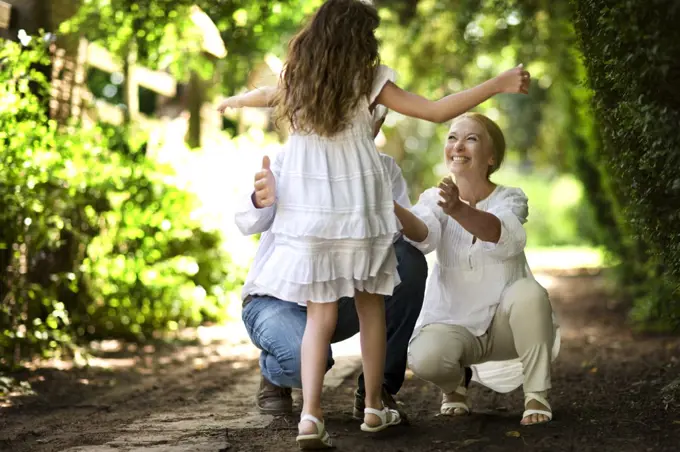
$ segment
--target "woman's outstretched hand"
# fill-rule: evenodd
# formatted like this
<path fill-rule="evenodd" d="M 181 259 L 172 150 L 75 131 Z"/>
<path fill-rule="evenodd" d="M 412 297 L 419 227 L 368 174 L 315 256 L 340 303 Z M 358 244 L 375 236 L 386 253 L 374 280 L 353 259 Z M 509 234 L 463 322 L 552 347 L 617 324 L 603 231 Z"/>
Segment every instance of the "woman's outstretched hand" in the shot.
<path fill-rule="evenodd" d="M 438 186 L 439 190 L 439 194 L 441 198 L 438 204 L 447 215 L 452 216 L 463 203 L 460 199 L 459 194 L 459 189 L 450 176 L 448 176 L 442 180 Z"/>

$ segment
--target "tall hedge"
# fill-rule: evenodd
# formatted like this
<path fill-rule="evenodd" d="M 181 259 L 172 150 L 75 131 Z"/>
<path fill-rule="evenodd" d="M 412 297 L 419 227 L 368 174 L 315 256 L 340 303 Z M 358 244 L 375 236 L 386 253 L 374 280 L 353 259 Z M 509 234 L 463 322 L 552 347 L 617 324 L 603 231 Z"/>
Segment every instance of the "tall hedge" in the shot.
<path fill-rule="evenodd" d="M 677 326 L 680 318 L 680 2 L 672 0 L 623 1 L 607 0 L 573 0 L 575 25 L 586 66 L 602 143 L 601 151 L 597 157 L 615 205 L 621 206 L 619 214 L 629 233 L 623 265 L 629 267 L 637 277 L 636 284 L 634 317 L 642 322 L 667 328 Z"/>

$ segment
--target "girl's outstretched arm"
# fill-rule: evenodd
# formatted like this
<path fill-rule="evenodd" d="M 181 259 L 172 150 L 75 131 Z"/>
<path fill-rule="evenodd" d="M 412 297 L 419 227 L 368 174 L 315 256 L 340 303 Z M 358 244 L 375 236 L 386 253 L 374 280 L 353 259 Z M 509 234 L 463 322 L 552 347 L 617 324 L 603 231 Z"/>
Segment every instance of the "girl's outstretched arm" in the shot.
<path fill-rule="evenodd" d="M 257 88 L 246 93 L 230 97 L 226 99 L 218 106 L 217 110 L 222 113 L 228 108 L 259 107 L 261 108 L 274 106 L 273 104 L 277 90 L 277 88 L 273 86 L 266 86 L 268 87 Z"/>
<path fill-rule="evenodd" d="M 383 105 L 404 115 L 439 123 L 448 121 L 466 112 L 497 94 L 502 93 L 518 93 L 527 94 L 531 75 L 520 65 L 472 88 L 433 101 L 416 94 L 411 93 L 400 88 L 391 82 L 387 82 L 374 103 Z"/>

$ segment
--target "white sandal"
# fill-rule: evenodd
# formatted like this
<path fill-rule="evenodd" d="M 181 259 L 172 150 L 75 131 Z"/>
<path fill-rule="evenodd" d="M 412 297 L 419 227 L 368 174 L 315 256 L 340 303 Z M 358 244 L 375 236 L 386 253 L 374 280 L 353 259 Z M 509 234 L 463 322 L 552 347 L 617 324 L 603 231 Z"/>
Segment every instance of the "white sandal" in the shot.
<path fill-rule="evenodd" d="M 362 431 L 374 433 L 379 432 L 393 425 L 397 425 L 402 421 L 398 411 L 384 407 L 383 410 L 379 410 L 368 407 L 364 409 L 364 414 L 372 414 L 376 416 L 380 419 L 381 423 L 376 426 L 370 426 L 364 422 L 360 427 Z"/>
<path fill-rule="evenodd" d="M 455 393 L 456 393 L 465 397 L 465 401 L 461 402 L 443 402 L 441 406 L 440 411 L 441 415 L 450 416 L 461 416 L 468 415 L 472 412 L 468 404 L 467 395 L 467 388 L 461 385 L 456 388 Z M 462 410 L 465 412 L 456 412 L 456 410 Z"/>
<path fill-rule="evenodd" d="M 328 449 L 334 447 L 330 436 L 326 430 L 324 423 L 314 416 L 307 414 L 301 415 L 300 423 L 304 421 L 312 421 L 316 426 L 318 432 L 311 434 L 298 434 L 296 441 L 301 450 L 320 449 Z"/>
<path fill-rule="evenodd" d="M 527 426 L 544 424 L 551 421 L 553 416 L 551 407 L 546 398 L 539 394 L 534 392 L 529 392 L 525 394 L 524 402 L 525 408 L 529 401 L 534 400 L 545 406 L 548 410 L 538 409 L 527 409 L 523 412 L 522 419 L 523 420 L 527 417 L 533 414 L 537 414 L 546 416 L 549 419 L 546 421 L 529 424 L 521 424 Z"/>

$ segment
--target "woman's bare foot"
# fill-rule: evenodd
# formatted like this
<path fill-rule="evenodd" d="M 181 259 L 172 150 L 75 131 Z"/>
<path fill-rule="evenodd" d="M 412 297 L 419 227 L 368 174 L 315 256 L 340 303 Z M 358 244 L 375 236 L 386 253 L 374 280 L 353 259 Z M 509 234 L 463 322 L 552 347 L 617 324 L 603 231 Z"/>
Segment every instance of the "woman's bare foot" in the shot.
<path fill-rule="evenodd" d="M 520 424 L 526 426 L 546 423 L 552 420 L 552 410 L 547 400 L 543 396 L 536 393 L 527 393 L 525 396 L 525 411 Z"/>
<path fill-rule="evenodd" d="M 457 416 L 463 416 L 471 413 L 467 399 L 467 389 L 463 386 L 459 386 L 454 392 L 448 393 L 444 393 L 440 412 L 444 415 Z"/>

